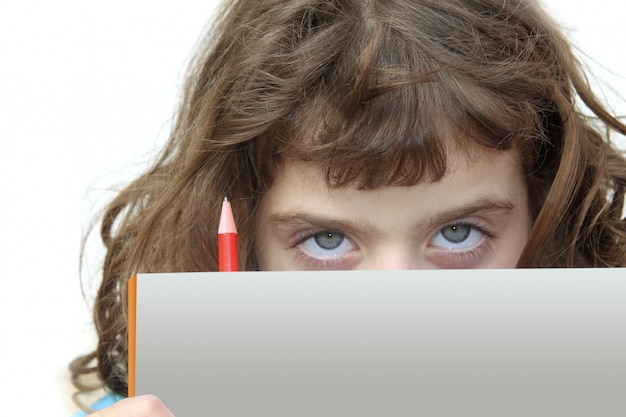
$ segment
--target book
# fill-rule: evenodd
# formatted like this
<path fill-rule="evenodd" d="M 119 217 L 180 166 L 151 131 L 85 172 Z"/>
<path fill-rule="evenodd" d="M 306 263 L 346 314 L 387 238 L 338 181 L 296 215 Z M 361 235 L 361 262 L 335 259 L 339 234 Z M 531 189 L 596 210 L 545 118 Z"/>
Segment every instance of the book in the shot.
<path fill-rule="evenodd" d="M 622 416 L 626 410 L 626 278 L 623 269 L 522 269 L 514 270 L 467 270 L 186 273 L 139 274 L 129 282 L 129 395 L 155 394 L 179 417 L 204 415 L 221 417 L 396 416 Z"/>

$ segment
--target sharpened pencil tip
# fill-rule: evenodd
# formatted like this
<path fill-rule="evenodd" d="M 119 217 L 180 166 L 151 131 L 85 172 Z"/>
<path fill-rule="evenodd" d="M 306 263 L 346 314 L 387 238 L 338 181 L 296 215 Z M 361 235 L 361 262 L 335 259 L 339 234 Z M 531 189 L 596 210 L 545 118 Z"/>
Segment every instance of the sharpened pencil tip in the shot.
<path fill-rule="evenodd" d="M 218 229 L 218 233 L 237 233 L 237 231 L 231 206 L 231 203 L 226 196 L 223 201 L 219 224 Z"/>

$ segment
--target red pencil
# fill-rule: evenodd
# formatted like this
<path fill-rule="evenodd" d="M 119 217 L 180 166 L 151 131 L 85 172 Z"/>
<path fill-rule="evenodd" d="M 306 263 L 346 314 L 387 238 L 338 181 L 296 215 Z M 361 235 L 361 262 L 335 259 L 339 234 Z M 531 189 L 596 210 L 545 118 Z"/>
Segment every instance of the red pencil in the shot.
<path fill-rule="evenodd" d="M 219 271 L 238 271 L 238 236 L 231 205 L 227 197 L 225 197 L 223 201 L 218 232 L 218 245 Z"/>

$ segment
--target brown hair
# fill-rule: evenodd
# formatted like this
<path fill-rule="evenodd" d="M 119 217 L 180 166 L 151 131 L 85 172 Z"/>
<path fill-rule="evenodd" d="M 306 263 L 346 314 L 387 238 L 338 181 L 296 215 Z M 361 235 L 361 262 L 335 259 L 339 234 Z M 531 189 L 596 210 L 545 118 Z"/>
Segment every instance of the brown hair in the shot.
<path fill-rule="evenodd" d="M 239 228 L 240 262 L 247 269 L 257 269 L 253 235 L 256 205 L 287 158 L 313 161 L 324 168 L 330 187 L 353 185 L 364 189 L 439 180 L 446 173 L 446 146 L 467 147 L 475 143 L 495 149 L 517 149 L 526 174 L 534 225 L 518 265 L 522 267 L 626 266 L 626 227 L 622 217 L 626 179 L 626 159 L 609 141 L 609 131 L 626 132 L 626 127 L 603 108 L 592 92 L 566 38 L 532 0 L 237 0 L 226 3 L 190 68 L 181 105 L 169 141 L 155 164 L 120 193 L 105 210 L 100 230 L 107 252 L 94 312 L 99 339 L 96 355 L 99 375 L 107 389 L 126 395 L 126 281 L 134 272 L 209 271 L 217 269 L 216 235 L 222 197 L 231 196 Z M 594 118 L 585 115 L 576 103 L 582 103 Z"/>

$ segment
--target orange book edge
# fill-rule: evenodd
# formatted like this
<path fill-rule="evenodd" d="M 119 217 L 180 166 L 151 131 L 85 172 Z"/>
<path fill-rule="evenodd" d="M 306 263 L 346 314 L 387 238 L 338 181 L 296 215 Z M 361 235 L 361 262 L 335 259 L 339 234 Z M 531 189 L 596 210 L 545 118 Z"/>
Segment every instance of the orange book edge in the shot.
<path fill-rule="evenodd" d="M 137 281 L 137 277 L 136 275 L 129 279 L 128 284 L 127 301 L 128 299 L 128 321 L 127 326 L 128 338 L 127 342 L 128 350 L 128 397 L 135 397 L 136 346 L 136 303 Z"/>

